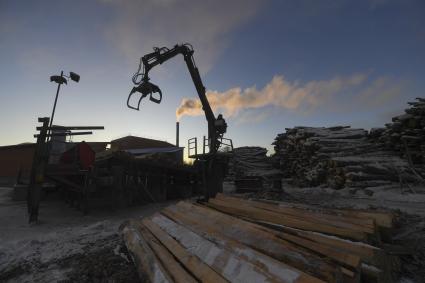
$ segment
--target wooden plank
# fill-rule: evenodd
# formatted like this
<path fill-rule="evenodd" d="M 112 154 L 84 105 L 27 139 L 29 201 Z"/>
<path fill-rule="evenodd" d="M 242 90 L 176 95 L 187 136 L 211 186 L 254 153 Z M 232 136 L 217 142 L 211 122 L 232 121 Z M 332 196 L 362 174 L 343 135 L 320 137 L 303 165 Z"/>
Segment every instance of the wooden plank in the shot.
<path fill-rule="evenodd" d="M 329 246 L 322 245 L 313 241 L 299 237 L 286 233 L 280 233 L 279 236 L 283 239 L 287 240 L 304 247 L 331 258 L 341 263 L 351 267 L 358 270 L 360 263 L 360 258 L 357 256 L 349 253 L 345 253 L 333 247 Z"/>
<path fill-rule="evenodd" d="M 161 264 L 158 260 L 149 246 L 134 226 L 130 224 L 125 225 L 122 231 L 123 236 L 126 246 L 129 251 L 134 263 L 135 263 L 141 281 L 149 281 L 153 283 L 158 283 L 173 282 L 169 277 Z"/>
<path fill-rule="evenodd" d="M 225 249 L 231 253 L 254 265 L 259 269 L 260 269 L 274 277 L 278 281 L 282 276 L 282 272 L 286 275 L 290 271 L 300 273 L 298 282 L 323 282 L 321 281 L 317 281 L 314 277 L 303 272 L 293 267 L 287 265 L 253 249 L 248 247 L 237 241 L 224 237 L 221 233 L 208 228 L 207 226 L 199 225 L 196 222 L 190 223 L 183 221 L 181 222 L 175 221 L 179 224 L 206 239 L 212 242 L 221 248 Z M 176 214 L 172 214 L 175 218 L 180 216 L 180 219 L 184 219 L 184 215 L 178 213 Z M 182 224 L 189 224 L 188 227 Z"/>
<path fill-rule="evenodd" d="M 348 269 L 344 268 L 342 268 L 343 273 L 348 276 L 350 277 L 354 277 L 355 276 L 354 272 Z"/>
<path fill-rule="evenodd" d="M 371 234 L 375 233 L 375 227 L 374 220 L 367 218 L 363 219 L 324 213 L 319 213 L 303 209 L 288 207 L 274 204 L 251 200 L 247 200 L 235 197 L 233 197 L 219 193 L 215 198 L 224 201 L 232 202 L 272 211 L 284 214 L 290 215 L 297 218 L 306 219 L 314 219 L 315 222 L 321 223 L 333 226 L 346 228 L 350 229 L 363 231 Z"/>
<path fill-rule="evenodd" d="M 387 264 L 387 261 L 385 253 L 382 249 L 371 245 L 360 242 L 355 242 L 323 234 L 316 232 L 306 231 L 289 227 L 281 227 L 282 231 L 307 239 L 308 239 L 321 244 L 336 248 L 344 252 L 350 253 L 356 255 L 360 257 L 362 262 L 378 266 L 382 266 Z"/>
<path fill-rule="evenodd" d="M 350 260 L 343 255 L 348 255 L 361 258 L 360 259 L 360 264 L 356 269 L 360 271 L 363 276 L 367 276 L 368 279 L 373 278 L 372 282 L 393 282 L 393 278 L 391 277 L 392 263 L 390 259 L 383 250 L 360 242 L 353 242 L 335 237 L 322 234 L 315 232 L 301 230 L 274 224 L 272 226 L 277 226 L 286 232 L 280 234 L 283 238 L 289 240 L 293 235 L 286 233 L 288 230 L 295 230 L 300 232 L 300 234 L 308 233 L 315 236 L 311 239 L 320 239 L 321 244 L 318 246 L 311 241 L 304 241 L 303 238 L 294 238 L 293 241 L 308 248 L 310 248 L 322 254 L 332 258 L 340 262 L 347 261 L 346 264 L 350 265 Z M 343 268 L 342 270 L 344 275 L 348 275 L 353 274 L 352 270 L 348 272 Z M 372 263 L 372 265 L 366 265 L 361 262 Z M 370 267 L 365 270 L 365 266 Z M 338 253 L 334 254 L 336 250 Z M 375 270 L 377 272 L 370 272 Z M 324 242 L 323 239 L 327 239 Z M 351 262 L 357 262 L 357 260 Z"/>
<path fill-rule="evenodd" d="M 285 215 L 285 216 L 275 212 L 260 209 L 253 207 L 241 206 L 235 206 L 225 202 L 215 199 L 210 199 L 206 205 L 215 209 L 234 215 L 241 217 L 246 217 L 255 220 L 270 222 L 300 229 L 321 232 L 333 235 L 336 235 L 357 240 L 364 240 L 368 238 L 368 236 L 365 232 L 359 231 L 354 231 L 349 229 L 331 226 L 300 219 Z"/>
<path fill-rule="evenodd" d="M 260 199 L 256 201 L 258 201 L 266 203 L 270 203 L 281 206 L 297 208 L 314 211 L 319 211 L 324 212 L 330 214 L 340 215 L 354 218 L 363 219 L 373 219 L 376 225 L 381 227 L 388 228 L 392 228 L 394 220 L 394 214 L 390 212 L 375 211 L 369 210 L 359 209 L 353 210 L 355 209 L 336 209 L 324 208 L 310 205 L 302 204 L 298 204 L 285 202 L 281 202 L 270 200 Z"/>
<path fill-rule="evenodd" d="M 175 256 L 177 260 L 189 270 L 192 275 L 202 282 L 216 283 L 223 282 L 229 282 L 219 274 L 214 271 L 213 269 L 203 262 L 196 256 L 191 253 L 170 236 L 159 228 L 158 226 L 148 219 L 143 219 L 142 223 L 161 243 L 164 246 Z"/>
<path fill-rule="evenodd" d="M 202 237 L 162 215 L 155 215 L 151 217 L 150 223 L 158 226 L 164 231 L 174 238 L 184 247 L 214 269 L 215 271 L 220 273 L 228 280 L 232 282 L 324 282 L 315 278 L 302 276 L 303 274 L 294 269 L 286 269 L 274 270 L 279 273 L 279 277 L 275 276 L 270 272 L 266 272 L 262 269 L 248 261 L 243 257 L 233 254 L 226 250 L 221 248 L 212 242 Z"/>
<path fill-rule="evenodd" d="M 292 266 L 301 270 L 313 276 L 329 282 L 336 282 L 340 275 L 339 268 L 320 258 L 313 254 L 306 253 L 293 245 L 259 229 L 255 229 L 255 224 L 239 220 L 238 219 L 203 207 L 196 206 L 185 202 L 180 202 L 178 205 L 165 208 L 162 212 L 166 216 L 200 235 L 213 241 L 218 244 L 223 243 L 229 243 L 227 248 L 233 251 L 235 246 L 243 244 L 245 249 L 248 247 L 252 250 L 251 254 L 255 254 L 259 258 L 263 257 L 263 254 L 287 263 Z M 259 263 L 260 267 L 265 264 Z M 242 250 L 242 248 L 237 248 L 237 250 Z M 255 252 L 257 250 L 262 253 Z"/>
<path fill-rule="evenodd" d="M 350 267 L 354 270 L 359 270 L 360 262 L 359 256 L 342 251 L 337 248 L 312 241 L 311 240 L 287 233 L 283 233 L 271 230 L 261 226 L 259 226 L 253 229 L 252 234 L 259 236 L 254 237 L 254 241 L 247 244 L 260 245 L 266 238 L 270 242 L 275 243 L 280 239 L 282 241 L 276 243 L 284 244 L 284 246 L 291 246 L 296 248 L 298 246 L 309 251 L 313 251 L 323 256 L 329 257 L 331 259 L 336 261 L 340 264 Z M 226 225 L 236 226 L 239 230 L 243 231 L 243 235 L 235 235 L 240 237 L 240 241 L 244 241 L 247 237 L 246 236 L 249 232 L 244 227 L 249 225 L 242 222 L 244 225 L 237 225 L 237 221 L 227 221 L 227 223 L 220 225 L 221 233 L 226 233 Z M 191 207 L 184 203 L 180 203 L 176 206 L 184 207 L 185 205 L 187 208 L 186 214 L 190 214 L 190 210 L 195 211 L 208 221 L 208 224 L 216 226 L 218 222 L 212 222 L 213 220 L 207 216 L 208 212 L 198 209 L 192 205 Z M 271 248 L 276 249 L 282 248 L 275 245 Z M 314 259 L 314 255 L 310 255 L 308 260 Z M 320 266 L 316 261 L 314 265 Z M 321 272 L 317 268 L 315 272 Z M 296 260 L 293 264 L 297 264 Z M 337 273 L 334 268 L 334 273 Z M 232 234 L 228 233 L 231 237 Z M 300 251 L 299 247 L 297 251 Z M 299 268 L 303 268 L 296 266 Z"/>
<path fill-rule="evenodd" d="M 276 209 L 268 205 L 257 205 L 257 202 L 252 201 L 236 200 L 236 198 L 231 199 L 226 197 L 225 199 L 217 199 L 212 201 L 218 200 L 227 204 L 227 206 L 233 206 L 244 207 L 255 208 L 276 213 L 287 218 L 305 222 L 314 223 L 315 226 L 321 225 L 343 229 L 362 232 L 371 234 L 375 231 L 371 228 L 367 228 L 354 224 L 348 223 L 342 223 L 340 220 L 336 221 L 332 221 L 325 219 L 325 217 L 317 213 L 308 215 L 304 215 L 300 214 L 297 215 L 284 213 L 276 207 Z"/>
<path fill-rule="evenodd" d="M 141 234 L 162 264 L 165 269 L 166 269 L 168 274 L 173 281 L 177 283 L 194 283 L 198 281 L 189 274 L 180 264 L 173 256 L 149 231 L 146 227 L 144 227 L 139 221 L 138 229 Z"/>
<path fill-rule="evenodd" d="M 246 221 L 234 217 L 206 207 L 197 205 L 190 204 L 186 202 L 180 202 L 175 206 L 187 215 L 192 216 L 198 222 L 204 222 L 208 225 L 217 229 L 226 236 L 233 239 L 238 240 L 247 245 L 279 260 L 287 263 L 325 280 L 331 282 L 339 276 L 339 268 L 331 263 L 327 260 L 316 255 L 297 245 L 277 237 L 278 231 L 268 229 L 262 226 Z"/>
<path fill-rule="evenodd" d="M 394 216 L 392 213 L 378 212 L 365 211 L 361 210 L 360 211 L 354 210 L 341 210 L 340 214 L 347 216 L 363 218 L 370 218 L 374 219 L 375 223 L 379 226 L 386 228 L 393 228 Z"/>

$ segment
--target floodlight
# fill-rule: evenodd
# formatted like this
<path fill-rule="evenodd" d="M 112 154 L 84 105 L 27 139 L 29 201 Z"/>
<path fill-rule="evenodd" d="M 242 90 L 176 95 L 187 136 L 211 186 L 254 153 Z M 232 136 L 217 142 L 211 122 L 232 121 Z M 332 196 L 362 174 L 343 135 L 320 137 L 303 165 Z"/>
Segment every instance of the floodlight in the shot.
<path fill-rule="evenodd" d="M 70 77 L 73 81 L 78 82 L 79 82 L 80 78 L 80 75 L 77 74 L 73 72 L 70 72 Z"/>
<path fill-rule="evenodd" d="M 67 80 L 62 76 L 60 76 L 54 75 L 56 76 L 51 76 L 50 79 L 51 82 L 55 82 L 59 84 L 63 84 L 63 83 L 67 84 Z"/>

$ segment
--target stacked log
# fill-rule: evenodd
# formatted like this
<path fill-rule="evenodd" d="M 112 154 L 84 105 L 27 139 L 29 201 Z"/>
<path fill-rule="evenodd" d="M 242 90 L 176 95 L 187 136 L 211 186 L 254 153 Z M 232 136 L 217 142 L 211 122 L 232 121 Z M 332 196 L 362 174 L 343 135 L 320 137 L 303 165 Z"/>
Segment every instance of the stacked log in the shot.
<path fill-rule="evenodd" d="M 425 164 L 425 98 L 416 98 L 417 101 L 413 102 L 408 102 L 410 108 L 406 109 L 404 114 L 392 118 L 392 123 L 385 124 L 385 128 L 371 129 L 371 137 L 375 138 L 388 149 L 399 152 L 406 160 L 410 160 L 413 164 Z"/>
<path fill-rule="evenodd" d="M 333 188 L 338 189 L 345 187 L 354 187 L 359 188 L 389 185 L 395 182 L 409 182 L 416 181 L 417 177 L 411 172 L 408 162 L 399 157 L 394 151 L 385 150 L 382 145 L 370 138 L 366 130 L 352 128 L 348 126 L 339 126 L 337 127 L 303 127 L 287 128 L 286 132 L 277 136 L 274 143 L 276 153 L 274 157 L 275 165 L 283 171 L 284 176 L 295 185 L 305 187 L 310 186 L 327 185 Z"/>
<path fill-rule="evenodd" d="M 394 215 L 386 212 L 365 210 L 323 209 L 315 207 L 282 202 L 273 202 L 261 200 L 246 200 L 221 194 L 204 203 L 181 202 L 163 209 L 161 212 L 147 218 L 131 220 L 122 226 L 123 238 L 137 268 L 141 279 L 153 282 L 394 282 L 393 274 L 397 268 L 398 259 L 386 251 L 396 248 L 388 243 L 391 239 Z"/>
<path fill-rule="evenodd" d="M 272 166 L 267 155 L 267 149 L 260 147 L 250 147 L 246 146 L 244 147 L 234 148 L 233 153 L 229 161 L 229 175 L 239 178 L 243 177 L 250 176 L 262 175 L 262 173 L 267 173 L 268 170 L 272 168 Z"/>
<path fill-rule="evenodd" d="M 229 168 L 227 178 L 228 181 L 234 181 L 237 186 L 239 184 L 247 190 L 247 186 L 257 190 L 264 184 L 270 185 L 273 179 L 280 178 L 280 171 L 273 168 L 270 157 L 267 156 L 267 150 L 266 148 L 251 146 L 252 147 L 247 146 L 243 147 L 235 148 L 229 160 Z M 252 183 L 252 187 L 248 185 Z"/>

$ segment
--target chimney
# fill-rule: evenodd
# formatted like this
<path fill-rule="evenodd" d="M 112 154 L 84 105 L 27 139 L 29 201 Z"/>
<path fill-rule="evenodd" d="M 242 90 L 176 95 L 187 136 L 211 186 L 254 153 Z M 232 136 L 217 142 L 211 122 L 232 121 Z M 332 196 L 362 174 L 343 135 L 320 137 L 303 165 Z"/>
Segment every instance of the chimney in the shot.
<path fill-rule="evenodd" d="M 177 120 L 176 125 L 176 147 L 179 147 L 179 123 Z"/>

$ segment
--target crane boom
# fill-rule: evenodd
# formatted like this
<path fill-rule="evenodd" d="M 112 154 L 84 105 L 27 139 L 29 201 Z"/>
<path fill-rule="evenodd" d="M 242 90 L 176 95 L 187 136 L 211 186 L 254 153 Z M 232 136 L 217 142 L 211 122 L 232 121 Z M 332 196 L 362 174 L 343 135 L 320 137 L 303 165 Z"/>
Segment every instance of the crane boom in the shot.
<path fill-rule="evenodd" d="M 141 57 L 139 67 L 133 78 L 133 82 L 136 86 L 132 90 L 129 95 L 127 101 L 127 106 L 132 109 L 139 110 L 141 100 L 148 95 L 149 95 L 150 100 L 156 103 L 160 103 L 162 99 L 162 93 L 159 87 L 150 82 L 149 71 L 156 66 L 165 62 L 177 55 L 182 54 L 198 94 L 208 125 L 208 136 L 210 153 L 212 154 L 216 153 L 221 143 L 222 138 L 227 129 L 227 125 L 221 114 L 216 118 L 212 110 L 206 95 L 206 90 L 204 86 L 198 69 L 196 66 L 193 55 L 194 51 L 190 44 L 182 44 L 180 45 L 176 45 L 170 49 L 165 47 L 159 48 L 154 48 L 154 52 L 149 53 Z M 130 97 L 137 92 L 142 94 L 136 107 L 130 105 Z M 154 96 L 154 92 L 159 94 L 159 98 Z"/>

